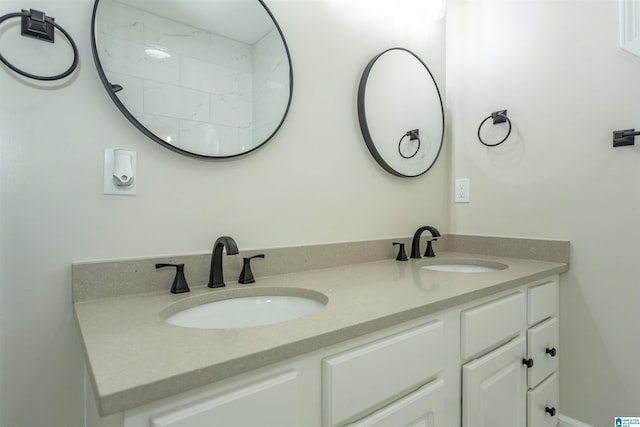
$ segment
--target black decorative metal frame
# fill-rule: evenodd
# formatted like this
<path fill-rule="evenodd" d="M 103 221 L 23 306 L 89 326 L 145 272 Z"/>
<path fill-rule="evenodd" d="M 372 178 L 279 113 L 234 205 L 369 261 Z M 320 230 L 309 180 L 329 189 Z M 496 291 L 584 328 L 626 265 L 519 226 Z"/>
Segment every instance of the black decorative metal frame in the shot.
<path fill-rule="evenodd" d="M 399 47 L 395 47 L 386 50 L 377 55 L 368 63 L 363 72 L 358 88 L 357 103 L 358 117 L 361 130 L 366 145 L 372 155 L 379 165 L 385 170 L 395 176 L 408 178 L 420 176 L 427 172 L 435 163 L 438 158 L 441 151 L 444 140 L 444 131 L 445 127 L 444 110 L 440 91 L 433 75 L 425 63 L 415 54 L 409 50 Z M 397 50 L 404 51 L 415 57 L 422 65 L 428 73 L 432 80 L 438 96 L 442 118 L 442 127 L 443 131 L 440 140 L 438 151 L 433 161 L 426 169 L 415 175 L 406 175 L 399 172 L 390 165 L 386 161 L 377 149 L 373 140 L 367 121 L 365 103 L 365 95 L 368 79 L 372 68 L 378 59 L 386 53 L 393 50 Z M 408 136 L 412 139 L 419 139 L 418 134 L 418 129 L 407 132 L 401 139 L 398 144 L 399 151 L 403 137 Z M 408 159 L 413 157 L 417 154 L 417 150 L 412 156 L 405 156 L 400 153 L 403 158 Z"/>
<path fill-rule="evenodd" d="M 478 138 L 483 145 L 490 147 L 494 147 L 499 145 L 505 142 L 508 138 L 512 130 L 512 125 L 511 121 L 507 116 L 507 110 L 501 110 L 499 111 L 493 112 L 490 116 L 486 117 L 481 123 L 479 127 L 477 132 Z M 508 131 L 504 138 L 498 142 L 494 144 L 487 143 L 482 139 L 481 134 L 481 129 L 485 122 L 490 119 L 493 119 L 493 124 L 508 123 Z"/>
<path fill-rule="evenodd" d="M 91 25 L 91 45 L 93 57 L 95 62 L 99 77 L 105 88 L 109 96 L 126 118 L 140 131 L 150 139 L 175 152 L 188 156 L 206 160 L 229 159 L 249 154 L 259 149 L 272 139 L 281 127 L 287 117 L 290 107 L 293 95 L 293 68 L 290 53 L 283 33 L 273 14 L 262 0 L 257 0 L 267 13 L 272 20 L 281 38 L 289 63 L 289 99 L 285 110 L 280 121 L 272 133 L 260 144 L 250 150 L 236 154 L 227 156 L 210 156 L 191 152 L 180 148 L 169 143 L 156 135 L 134 117 L 118 97 L 115 93 L 124 89 L 121 85 L 109 82 L 102 67 L 98 52 L 96 40 L 96 18 L 98 7 L 100 0 L 95 0 L 92 16 Z"/>
<path fill-rule="evenodd" d="M 0 17 L 0 24 L 9 19 L 14 18 L 21 18 L 22 23 L 21 28 L 21 35 L 53 43 L 54 41 L 54 28 L 60 31 L 68 40 L 73 50 L 74 56 L 73 62 L 67 70 L 60 74 L 52 76 L 39 76 L 22 70 L 12 64 L 0 53 L 0 61 L 13 71 L 25 77 L 42 81 L 50 81 L 59 80 L 68 76 L 76 69 L 79 61 L 78 49 L 72 37 L 59 25 L 55 21 L 54 17 L 46 16 L 44 12 L 31 9 L 16 13 L 10 13 Z"/>

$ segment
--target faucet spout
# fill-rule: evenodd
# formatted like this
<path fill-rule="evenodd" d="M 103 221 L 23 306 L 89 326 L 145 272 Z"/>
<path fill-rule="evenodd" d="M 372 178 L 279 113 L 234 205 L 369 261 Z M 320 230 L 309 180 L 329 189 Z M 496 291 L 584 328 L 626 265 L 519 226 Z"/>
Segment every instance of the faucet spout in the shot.
<path fill-rule="evenodd" d="M 410 258 L 417 259 L 421 259 L 420 242 L 420 237 L 424 231 L 429 231 L 434 238 L 441 236 L 440 232 L 433 226 L 423 226 L 418 228 L 415 233 L 413 237 L 412 243 L 411 254 Z M 435 256 L 432 250 L 428 256 Z"/>
<path fill-rule="evenodd" d="M 222 256 L 223 247 L 224 249 L 225 247 L 227 255 L 235 255 L 239 253 L 237 245 L 233 238 L 226 236 L 220 236 L 215 242 L 213 246 L 212 252 L 210 274 L 208 287 L 213 288 L 224 287 L 225 285 L 223 277 Z"/>

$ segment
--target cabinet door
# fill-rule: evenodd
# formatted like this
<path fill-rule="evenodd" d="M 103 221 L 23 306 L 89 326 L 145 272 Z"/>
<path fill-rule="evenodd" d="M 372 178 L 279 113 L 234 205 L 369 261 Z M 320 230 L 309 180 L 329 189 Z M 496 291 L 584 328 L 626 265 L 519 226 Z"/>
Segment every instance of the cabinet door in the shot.
<path fill-rule="evenodd" d="M 555 427 L 558 423 L 558 405 L 559 401 L 558 396 L 558 385 L 557 374 L 554 373 L 534 389 L 529 391 L 527 395 L 528 405 L 528 427 Z"/>
<path fill-rule="evenodd" d="M 529 388 L 533 388 L 541 381 L 547 377 L 552 373 L 558 370 L 558 356 L 559 332 L 558 319 L 554 317 L 545 321 L 534 327 L 529 329 L 527 333 L 528 339 L 528 357 L 534 361 L 533 367 L 528 370 L 528 384 Z"/>
<path fill-rule="evenodd" d="M 366 418 L 349 425 L 349 427 L 445 427 L 444 422 L 444 380 L 439 379 L 424 386 L 417 391 L 391 404 Z"/>
<path fill-rule="evenodd" d="M 297 410 L 297 375 L 295 371 L 290 371 L 282 374 L 190 405 L 186 405 L 169 412 L 151 418 L 150 423 L 151 427 L 192 427 L 213 426 L 236 427 L 258 426 L 263 427 L 293 427 L 299 425 Z"/>
<path fill-rule="evenodd" d="M 526 419 L 527 368 L 522 362 L 526 354 L 526 341 L 524 337 L 518 337 L 488 354 L 463 366 L 463 383 L 462 387 L 463 413 L 463 427 L 524 427 Z"/>

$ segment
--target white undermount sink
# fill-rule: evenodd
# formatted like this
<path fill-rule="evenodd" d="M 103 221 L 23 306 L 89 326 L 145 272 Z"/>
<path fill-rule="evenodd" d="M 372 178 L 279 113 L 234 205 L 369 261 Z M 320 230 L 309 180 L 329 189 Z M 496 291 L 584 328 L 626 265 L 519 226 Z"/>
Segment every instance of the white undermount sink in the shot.
<path fill-rule="evenodd" d="M 174 306 L 165 317 L 166 322 L 173 325 L 191 328 L 209 329 L 241 328 L 267 325 L 296 319 L 310 314 L 323 308 L 328 301 L 327 297 L 317 292 L 303 289 L 270 289 L 266 288 L 257 290 L 261 295 L 254 295 L 256 290 L 234 292 L 230 291 L 219 295 L 222 299 L 209 302 L 197 300 L 194 305 L 183 309 Z"/>
<path fill-rule="evenodd" d="M 499 271 L 508 268 L 508 265 L 501 263 L 490 261 L 474 259 L 443 259 L 426 261 L 420 268 L 435 271 L 461 273 L 478 273 Z"/>

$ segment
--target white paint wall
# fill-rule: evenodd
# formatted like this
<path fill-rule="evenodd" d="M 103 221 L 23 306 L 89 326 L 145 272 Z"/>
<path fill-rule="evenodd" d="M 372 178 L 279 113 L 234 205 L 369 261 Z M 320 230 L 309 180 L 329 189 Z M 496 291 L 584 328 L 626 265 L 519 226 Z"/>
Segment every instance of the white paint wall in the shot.
<path fill-rule="evenodd" d="M 616 0 L 451 0 L 447 7 L 447 101 L 453 147 L 452 176 L 471 178 L 471 203 L 454 205 L 451 212 L 451 231 L 463 233 L 570 239 L 572 252 L 571 271 L 563 276 L 561 291 L 561 413 L 598 427 L 612 425 L 614 416 L 640 415 L 640 370 L 637 363 L 640 352 L 638 305 L 640 301 L 640 249 L 640 226 L 640 139 L 637 146 L 612 149 L 612 130 L 640 127 L 640 60 L 618 48 L 618 4 Z M 475 137 L 479 123 L 493 111 L 507 108 L 514 125 L 512 136 L 502 146 L 487 150 Z"/>
<path fill-rule="evenodd" d="M 447 12 L 447 116 L 453 153 L 446 149 L 434 169 L 421 178 L 406 181 L 387 174 L 370 157 L 358 131 L 355 99 L 359 74 L 372 56 L 393 45 L 411 48 L 425 60 L 444 89 L 444 25 L 421 22 L 399 14 L 395 0 L 272 0 L 268 2 L 287 37 L 294 65 L 294 97 L 289 116 L 275 140 L 251 156 L 233 161 L 210 163 L 179 156 L 145 139 L 121 116 L 100 85 L 90 53 L 89 32 L 92 0 L 35 0 L 27 6 L 15 0 L 1 0 L 0 15 L 28 6 L 48 12 L 74 36 L 82 53 L 80 69 L 66 85 L 49 90 L 17 78 L 0 68 L 0 275 L 0 426 L 79 426 L 82 422 L 82 357 L 71 307 L 70 264 L 74 261 L 207 251 L 217 235 L 230 234 L 245 248 L 357 240 L 410 234 L 417 225 L 429 223 L 451 232 L 570 239 L 572 243 L 572 270 L 562 278 L 561 383 L 562 413 L 599 427 L 609 425 L 614 415 L 637 415 L 640 383 L 637 304 L 640 299 L 638 249 L 640 230 L 634 222 L 640 215 L 640 147 L 611 148 L 612 130 L 640 126 L 640 59 L 618 49 L 616 0 L 451 0 Z M 102 196 L 102 148 L 131 148 L 139 154 L 138 197 Z M 490 112 L 507 107 L 514 124 L 514 135 L 500 148 L 487 149 L 476 140 L 477 126 Z M 450 177 L 471 177 L 471 204 L 449 205 Z M 25 53 L 48 54 L 59 47 L 33 41 L 19 56 L 23 64 L 39 67 Z M 0 51 L 10 59 L 15 45 L 6 43 L 6 33 L 0 37 Z M 50 72 L 58 57 L 45 57 L 41 71 Z"/>
<path fill-rule="evenodd" d="M 410 235 L 419 225 L 432 224 L 448 232 L 449 149 L 444 150 L 436 166 L 420 179 L 401 179 L 384 172 L 367 152 L 358 127 L 356 107 L 357 85 L 363 68 L 374 55 L 390 47 L 401 46 L 415 51 L 429 66 L 443 89 L 445 80 L 444 23 L 429 23 L 405 13 L 396 0 L 271 0 L 267 1 L 288 40 L 294 67 L 294 97 L 288 117 L 280 132 L 266 147 L 243 159 L 211 163 L 180 156 L 146 139 L 117 110 L 100 83 L 90 52 L 90 22 L 93 0 L 32 0 L 28 5 L 16 0 L 1 0 L 0 15 L 29 7 L 45 11 L 74 36 L 82 55 L 79 69 L 66 84 L 47 88 L 18 78 L 0 66 L 0 232 L 1 236 L 0 325 L 0 427 L 73 427 L 82 425 L 82 355 L 71 304 L 71 263 L 76 261 L 209 251 L 214 238 L 225 233 L 235 237 L 241 249 L 370 239 Z M 67 67 L 60 57 L 68 54 L 62 42 L 51 45 L 11 35 L 17 28 L 3 28 L 0 33 L 0 52 L 18 64 L 47 74 Z M 137 197 L 103 196 L 102 191 L 102 159 L 104 146 L 138 151 Z"/>

